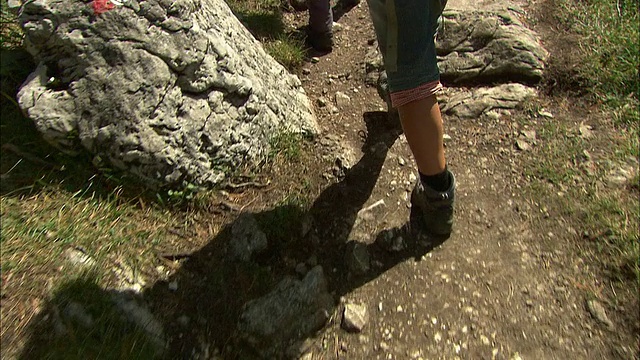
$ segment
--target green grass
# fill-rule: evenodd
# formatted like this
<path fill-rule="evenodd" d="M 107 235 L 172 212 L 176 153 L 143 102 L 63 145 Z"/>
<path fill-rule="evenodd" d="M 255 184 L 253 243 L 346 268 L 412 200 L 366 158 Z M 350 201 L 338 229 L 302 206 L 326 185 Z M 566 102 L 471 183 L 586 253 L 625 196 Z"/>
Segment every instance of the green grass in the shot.
<path fill-rule="evenodd" d="M 301 157 L 302 147 L 304 141 L 304 137 L 302 134 L 289 132 L 282 132 L 270 139 L 269 144 L 270 148 L 268 156 L 272 162 L 276 157 L 281 156 L 288 162 L 296 161 Z"/>
<path fill-rule="evenodd" d="M 304 46 L 301 40 L 297 39 L 293 36 L 283 36 L 268 42 L 265 45 L 265 50 L 286 68 L 291 70 L 301 67 L 304 62 L 306 53 Z"/>
<path fill-rule="evenodd" d="M 580 233 L 589 234 L 588 239 L 580 239 L 580 244 L 594 260 L 602 264 L 603 268 L 614 278 L 623 282 L 633 278 L 640 286 L 640 241 L 638 230 L 640 223 L 640 210 L 638 198 L 638 176 L 621 186 L 609 184 L 610 171 L 614 168 L 631 154 L 627 146 L 629 139 L 625 136 L 599 139 L 600 143 L 618 151 L 596 154 L 590 159 L 585 155 L 585 151 L 592 151 L 594 139 L 582 139 L 576 129 L 556 120 L 545 123 L 538 132 L 540 146 L 533 162 L 525 168 L 525 174 L 533 183 L 531 192 L 536 194 L 537 201 L 543 201 L 551 206 L 557 206 L 560 215 L 573 219 Z M 551 192 L 545 183 L 553 184 Z M 542 193 L 547 196 L 542 200 Z"/>
<path fill-rule="evenodd" d="M 228 4 L 233 12 L 243 24 L 258 40 L 262 42 L 267 52 L 277 61 L 289 70 L 297 69 L 303 64 L 306 53 L 306 49 L 300 35 L 294 30 L 287 30 L 282 15 L 282 7 L 279 1 L 271 0 L 228 0 Z"/>
<path fill-rule="evenodd" d="M 596 95 L 606 99 L 623 97 L 633 94 L 638 95 L 640 80 L 638 76 L 638 57 L 640 53 L 640 46 L 638 33 L 639 5 L 637 0 L 587 0 L 583 1 L 561 0 L 556 0 L 556 5 L 560 10 L 556 14 L 560 22 L 569 30 L 582 36 L 581 49 L 585 55 L 579 69 L 585 79 L 591 79 L 593 86 L 590 90 Z"/>
<path fill-rule="evenodd" d="M 616 129 L 606 129 L 611 136 L 600 141 L 608 149 L 603 159 L 595 159 L 593 163 L 586 162 L 584 150 L 590 150 L 593 139 L 582 139 L 576 132 L 559 122 L 548 122 L 540 132 L 542 147 L 539 159 L 528 172 L 531 177 L 552 183 L 567 193 L 563 201 L 565 210 L 570 214 L 580 213 L 581 226 L 590 234 L 600 234 L 594 238 L 595 252 L 593 256 L 615 277 L 620 279 L 635 278 L 636 283 L 640 286 L 639 249 L 640 239 L 638 233 L 640 210 L 638 202 L 638 177 L 633 178 L 626 187 L 607 186 L 610 168 L 605 163 L 610 162 L 617 166 L 630 157 L 639 158 L 640 118 L 640 105 L 638 98 L 640 91 L 640 56 L 639 17 L 640 3 L 636 0 L 586 0 L 582 1 L 566 0 L 552 0 L 555 19 L 562 31 L 578 35 L 579 39 L 578 60 L 574 65 L 582 88 L 587 91 L 590 101 L 602 110 L 600 116 Z"/>
<path fill-rule="evenodd" d="M 558 21 L 566 30 L 580 35 L 581 62 L 575 65 L 586 89 L 596 98 L 606 104 L 616 123 L 632 126 L 636 125 L 640 115 L 638 100 L 640 93 L 639 59 L 640 51 L 639 23 L 640 19 L 639 11 L 640 5 L 637 0 L 587 0 L 583 1 L 563 0 L 556 0 L 555 4 L 559 10 L 556 15 Z M 638 134 L 637 125 L 634 133 Z"/>

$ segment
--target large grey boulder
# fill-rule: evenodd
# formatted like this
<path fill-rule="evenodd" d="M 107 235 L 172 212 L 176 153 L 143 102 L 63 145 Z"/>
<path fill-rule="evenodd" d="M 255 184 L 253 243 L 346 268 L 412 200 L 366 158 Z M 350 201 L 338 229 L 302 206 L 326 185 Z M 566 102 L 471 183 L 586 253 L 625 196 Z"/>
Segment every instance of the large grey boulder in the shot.
<path fill-rule="evenodd" d="M 18 95 L 18 102 L 27 116 L 33 120 L 45 139 L 61 149 L 71 152 L 84 148 L 96 156 L 94 161 L 129 171 L 154 186 L 185 184 L 210 185 L 221 182 L 230 168 L 257 166 L 268 155 L 270 139 L 283 132 L 315 134 L 319 131 L 311 105 L 298 78 L 290 74 L 264 51 L 262 47 L 233 15 L 223 0 L 131 0 L 99 15 L 93 13 L 92 3 L 78 0 L 34 0 L 23 3 L 19 18 L 25 32 L 27 47 L 39 65 L 23 85 Z"/>
<path fill-rule="evenodd" d="M 307 273 L 303 280 L 288 278 L 279 283 L 275 290 L 263 297 L 253 300 L 245 305 L 238 324 L 238 335 L 242 343 L 252 349 L 258 357 L 267 359 L 282 358 L 291 345 L 320 329 L 326 322 L 333 311 L 334 305 L 333 298 L 327 291 L 327 283 L 321 266 L 316 266 Z"/>
<path fill-rule="evenodd" d="M 536 34 L 525 26 L 512 12 L 506 11 L 495 12 L 485 11 L 464 12 L 456 11 L 444 11 L 443 16 L 443 23 L 438 35 L 437 47 L 438 61 L 442 79 L 446 82 L 453 83 L 461 83 L 478 82 L 491 83 L 517 81 L 536 82 L 541 79 L 548 54 L 539 41 Z"/>

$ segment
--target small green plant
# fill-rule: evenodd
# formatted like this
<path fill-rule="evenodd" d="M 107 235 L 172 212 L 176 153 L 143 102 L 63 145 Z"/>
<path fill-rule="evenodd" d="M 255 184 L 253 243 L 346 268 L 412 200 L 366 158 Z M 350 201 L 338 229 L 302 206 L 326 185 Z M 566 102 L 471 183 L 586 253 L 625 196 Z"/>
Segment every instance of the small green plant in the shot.
<path fill-rule="evenodd" d="M 282 132 L 273 137 L 269 142 L 270 147 L 269 156 L 272 160 L 278 156 L 283 156 L 285 160 L 290 161 L 296 160 L 300 157 L 302 149 L 303 135 L 298 133 L 286 132 Z"/>
<path fill-rule="evenodd" d="M 304 44 L 295 33 L 286 31 L 282 15 L 282 11 L 280 1 L 270 0 L 258 1 L 260 0 L 229 0 L 228 4 L 236 16 L 253 35 L 264 44 L 265 50 L 277 61 L 290 71 L 298 68 L 303 64 L 306 52 Z"/>
<path fill-rule="evenodd" d="M 187 202 L 193 200 L 199 189 L 197 186 L 190 183 L 188 183 L 180 190 L 168 190 L 167 194 L 168 194 L 170 200 L 179 203 Z"/>
<path fill-rule="evenodd" d="M 569 0 L 556 0 L 559 10 L 556 15 L 563 24 L 570 30 L 582 35 L 581 46 L 584 55 L 580 64 L 578 64 L 579 70 L 584 79 L 591 79 L 593 87 L 589 89 L 595 95 L 603 100 L 617 102 L 627 96 L 631 95 L 637 98 L 640 83 L 638 61 L 640 49 L 638 21 L 640 20 L 637 0 L 620 0 L 616 1 L 602 0 L 573 1 Z"/>
<path fill-rule="evenodd" d="M 304 63 L 305 55 L 305 48 L 303 42 L 291 36 L 284 36 L 284 35 L 272 41 L 267 42 L 265 46 L 266 50 L 272 57 L 286 68 L 292 70 L 299 68 Z"/>

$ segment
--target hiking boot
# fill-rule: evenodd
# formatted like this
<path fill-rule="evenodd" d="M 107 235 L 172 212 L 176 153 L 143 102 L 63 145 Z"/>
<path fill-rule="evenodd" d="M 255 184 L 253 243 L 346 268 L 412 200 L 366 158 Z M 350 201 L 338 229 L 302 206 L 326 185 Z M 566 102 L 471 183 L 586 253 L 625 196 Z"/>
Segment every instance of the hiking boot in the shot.
<path fill-rule="evenodd" d="M 386 71 L 382 71 L 379 75 L 376 88 L 379 96 L 386 102 L 387 106 L 387 111 L 389 120 L 394 121 L 399 121 L 399 117 L 398 110 L 392 107 L 390 94 L 388 86 L 388 82 L 387 75 Z"/>
<path fill-rule="evenodd" d="M 307 40 L 310 46 L 317 51 L 325 53 L 328 53 L 332 51 L 333 44 L 333 36 L 332 31 L 320 32 L 315 32 L 309 29 Z"/>
<path fill-rule="evenodd" d="M 450 188 L 443 192 L 439 192 L 424 184 L 420 179 L 414 189 L 411 196 L 411 200 L 412 206 L 417 206 L 420 211 L 425 222 L 427 232 L 433 235 L 443 236 L 447 236 L 451 233 L 453 221 L 453 211 L 455 187 L 455 178 L 453 174 L 447 170 L 450 180 Z"/>

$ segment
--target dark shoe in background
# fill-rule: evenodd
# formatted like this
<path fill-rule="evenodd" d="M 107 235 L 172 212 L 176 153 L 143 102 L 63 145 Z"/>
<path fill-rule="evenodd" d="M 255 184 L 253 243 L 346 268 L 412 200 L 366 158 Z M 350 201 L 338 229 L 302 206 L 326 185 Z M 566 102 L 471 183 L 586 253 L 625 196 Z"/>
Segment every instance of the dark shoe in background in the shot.
<path fill-rule="evenodd" d="M 426 231 L 430 234 L 438 236 L 449 236 L 452 230 L 453 218 L 453 210 L 455 194 L 455 177 L 451 172 L 447 171 L 450 178 L 450 186 L 446 191 L 440 192 L 433 189 L 426 185 L 419 179 L 411 195 L 411 200 L 412 206 L 416 206 L 420 211 L 426 227 Z"/>
<path fill-rule="evenodd" d="M 315 32 L 309 29 L 307 39 L 308 44 L 315 50 L 324 53 L 328 53 L 332 51 L 334 43 L 333 40 L 333 34 L 331 31 L 321 32 Z"/>

